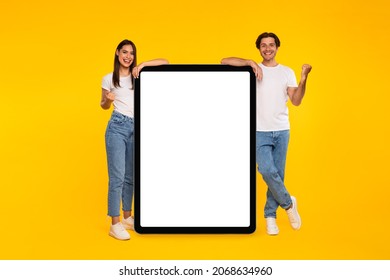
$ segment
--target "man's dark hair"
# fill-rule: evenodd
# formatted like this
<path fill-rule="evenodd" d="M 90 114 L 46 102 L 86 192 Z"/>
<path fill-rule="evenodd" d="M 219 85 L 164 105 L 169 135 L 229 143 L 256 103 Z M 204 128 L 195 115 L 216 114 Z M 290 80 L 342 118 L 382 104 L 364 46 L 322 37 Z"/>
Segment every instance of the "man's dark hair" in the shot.
<path fill-rule="evenodd" d="M 276 34 L 267 32 L 263 32 L 265 33 L 260 34 L 257 39 L 255 45 L 256 43 L 256 48 L 259 49 L 260 47 L 260 43 L 263 38 L 267 38 L 269 37 L 274 38 L 276 46 L 279 47 L 280 47 L 280 43 L 281 44 L 279 39 Z"/>

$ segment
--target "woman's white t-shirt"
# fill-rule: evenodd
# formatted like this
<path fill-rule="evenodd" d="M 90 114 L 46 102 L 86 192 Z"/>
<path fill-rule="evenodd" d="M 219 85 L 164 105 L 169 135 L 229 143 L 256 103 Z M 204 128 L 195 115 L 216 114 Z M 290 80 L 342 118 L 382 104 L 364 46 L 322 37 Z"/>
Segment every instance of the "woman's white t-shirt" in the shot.
<path fill-rule="evenodd" d="M 113 72 L 104 76 L 102 82 L 102 88 L 110 91 L 115 94 L 115 99 L 113 103 L 114 110 L 122 114 L 130 117 L 134 117 L 134 90 L 132 84 L 132 80 L 131 75 L 124 77 L 120 77 L 120 87 L 115 88 L 112 81 Z"/>

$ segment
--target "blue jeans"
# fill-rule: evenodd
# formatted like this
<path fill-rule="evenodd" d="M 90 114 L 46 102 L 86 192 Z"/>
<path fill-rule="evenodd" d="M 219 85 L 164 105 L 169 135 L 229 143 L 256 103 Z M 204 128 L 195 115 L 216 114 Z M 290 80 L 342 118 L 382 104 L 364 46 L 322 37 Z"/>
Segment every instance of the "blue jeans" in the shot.
<path fill-rule="evenodd" d="M 256 131 L 256 160 L 258 165 L 258 169 L 262 176 L 268 187 L 267 194 L 267 199 L 264 210 L 264 214 L 265 218 L 270 217 L 276 218 L 276 211 L 279 205 L 284 209 L 288 208 L 292 203 L 291 198 L 284 184 L 284 178 L 286 158 L 290 132 L 289 130 L 285 130 L 281 131 L 274 131 L 266 132 Z"/>
<path fill-rule="evenodd" d="M 133 195 L 133 187 L 134 147 L 134 127 L 133 118 L 126 116 L 115 111 L 113 111 L 111 118 L 107 126 L 105 137 L 107 158 L 109 180 L 108 201 L 108 215 L 112 217 L 120 216 L 120 204 L 122 201 L 122 211 L 131 211 Z"/>

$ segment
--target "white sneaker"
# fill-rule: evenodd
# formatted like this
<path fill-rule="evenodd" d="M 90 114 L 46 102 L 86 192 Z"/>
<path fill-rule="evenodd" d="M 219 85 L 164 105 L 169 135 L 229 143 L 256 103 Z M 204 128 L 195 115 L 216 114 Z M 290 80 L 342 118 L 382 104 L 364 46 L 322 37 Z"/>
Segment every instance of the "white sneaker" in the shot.
<path fill-rule="evenodd" d="M 298 212 L 297 207 L 297 202 L 295 197 L 291 196 L 292 203 L 292 207 L 290 209 L 286 210 L 291 226 L 294 230 L 296 230 L 300 229 L 301 225 L 301 219 Z"/>
<path fill-rule="evenodd" d="M 279 231 L 279 229 L 276 223 L 276 219 L 272 217 L 268 217 L 267 219 L 266 217 L 266 224 L 267 234 L 272 235 L 278 235 Z"/>
<path fill-rule="evenodd" d="M 127 218 L 122 220 L 121 223 L 122 223 L 124 228 L 128 230 L 134 230 L 134 218 L 130 216 L 130 217 Z"/>
<path fill-rule="evenodd" d="M 130 235 L 123 226 L 121 222 L 119 222 L 114 225 L 111 225 L 109 235 L 119 240 L 128 240 L 130 239 Z"/>

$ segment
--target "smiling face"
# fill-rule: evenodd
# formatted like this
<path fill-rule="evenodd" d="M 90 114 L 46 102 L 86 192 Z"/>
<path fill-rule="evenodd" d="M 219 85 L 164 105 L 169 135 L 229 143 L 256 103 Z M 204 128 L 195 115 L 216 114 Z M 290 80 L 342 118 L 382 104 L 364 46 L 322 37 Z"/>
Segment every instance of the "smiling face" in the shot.
<path fill-rule="evenodd" d="M 271 37 L 267 37 L 262 39 L 261 39 L 259 47 L 260 54 L 265 62 L 271 62 L 275 60 L 275 57 L 277 53 L 278 48 L 276 44 L 275 39 Z"/>
<path fill-rule="evenodd" d="M 133 47 L 129 44 L 122 46 L 122 48 L 121 49 L 116 51 L 116 54 L 121 67 L 125 68 L 129 68 L 132 64 L 134 60 L 134 52 Z"/>

